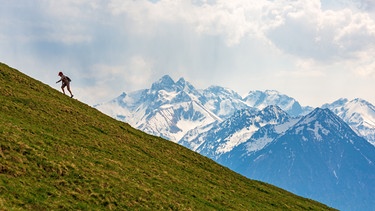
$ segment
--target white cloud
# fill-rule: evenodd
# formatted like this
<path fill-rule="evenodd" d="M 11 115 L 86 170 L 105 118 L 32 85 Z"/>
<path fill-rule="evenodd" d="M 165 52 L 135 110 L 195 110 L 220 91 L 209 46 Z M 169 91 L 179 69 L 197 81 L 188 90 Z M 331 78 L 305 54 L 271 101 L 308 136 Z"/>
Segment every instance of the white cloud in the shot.
<path fill-rule="evenodd" d="M 282 19 L 281 24 L 273 28 L 268 31 L 268 37 L 272 40 L 274 44 L 287 53 L 297 56 L 308 58 L 312 58 L 318 61 L 327 62 L 331 62 L 334 60 L 351 58 L 355 57 L 358 52 L 365 51 L 370 47 L 371 49 L 375 44 L 375 34 L 374 32 L 375 22 L 368 14 L 359 12 L 355 13 L 348 9 L 334 11 L 332 10 L 322 11 L 319 1 L 289 1 L 289 5 L 282 1 L 279 5 L 274 5 L 278 19 Z"/>
<path fill-rule="evenodd" d="M 310 59 L 304 59 L 298 61 L 295 69 L 291 69 L 282 71 L 277 75 L 279 76 L 287 78 L 287 77 L 298 78 L 318 78 L 325 77 L 326 75 L 323 70 L 325 70 L 326 67 L 321 66 L 317 69 L 318 65 L 314 60 Z"/>
<path fill-rule="evenodd" d="M 375 2 L 372 0 L 323 0 L 322 3 L 323 8 L 333 10 L 340 10 L 346 8 L 348 8 L 354 10 L 365 11 L 369 12 L 374 11 L 375 7 Z"/>
<path fill-rule="evenodd" d="M 88 81 L 86 87 L 80 86 L 76 88 L 77 92 L 77 97 L 83 98 L 83 101 L 93 104 L 109 100 L 119 95 L 123 91 L 132 91 L 145 88 L 150 85 L 149 81 L 155 80 L 152 70 L 152 63 L 139 56 L 134 56 L 121 65 L 95 64 L 90 68 L 91 70 L 80 76 L 79 81 Z"/>
<path fill-rule="evenodd" d="M 369 64 L 368 65 L 364 65 L 360 67 L 355 70 L 356 74 L 357 74 L 362 77 L 370 77 L 375 79 L 375 62 Z"/>
<path fill-rule="evenodd" d="M 126 13 L 134 22 L 134 31 L 141 33 L 148 32 L 150 37 L 163 24 L 167 23 L 184 25 L 194 30 L 197 34 L 222 36 L 228 46 L 240 44 L 242 39 L 246 38 L 257 39 L 264 41 L 268 40 L 283 51 L 295 56 L 325 62 L 329 62 L 336 59 L 354 57 L 357 53 L 375 45 L 375 21 L 366 13 L 359 11 L 354 12 L 350 9 L 332 10 L 323 10 L 319 0 L 301 0 L 297 1 L 287 0 L 276 1 L 256 0 L 248 0 L 228 1 L 224 0 L 210 1 L 191 2 L 182 0 L 162 0 L 155 3 L 146 0 L 136 1 L 129 1 L 113 0 L 109 7 L 115 15 Z"/>
<path fill-rule="evenodd" d="M 126 70 L 125 80 L 127 84 L 129 84 L 132 90 L 144 88 L 148 85 L 149 85 L 148 82 L 153 80 L 154 73 L 153 72 L 153 65 L 151 61 L 146 59 L 139 56 L 135 56 L 130 59 L 130 60 L 127 65 Z"/>
<path fill-rule="evenodd" d="M 367 79 L 372 78 L 370 79 L 375 79 L 375 59 L 374 61 L 373 56 L 375 53 L 375 48 L 371 50 L 373 51 L 366 52 L 365 55 L 361 55 L 361 61 L 349 65 L 355 67 L 352 71 L 355 73 L 353 74 L 361 78 Z"/>
<path fill-rule="evenodd" d="M 70 0 L 58 1 L 49 0 L 31 1 L 16 1 L 18 0 L 7 3 L 5 8 L 1 12 L 0 17 L 2 16 L 0 23 L 2 33 L 7 35 L 11 40 L 25 42 L 23 43 L 44 42 L 53 42 L 65 44 L 69 44 L 86 43 L 91 41 L 92 37 L 89 33 L 88 26 L 94 13 L 92 3 L 86 0 L 74 1 Z M 10 13 L 16 15 L 9 15 Z"/>
<path fill-rule="evenodd" d="M 342 50 L 348 52 L 355 53 L 370 49 L 375 47 L 375 21 L 368 14 L 360 13 L 353 14 L 352 12 L 348 11 L 342 16 L 346 16 L 346 20 L 345 24 L 341 25 L 341 27 L 338 31 L 336 36 L 334 40 L 339 43 Z"/>
<path fill-rule="evenodd" d="M 111 65 L 99 63 L 93 65 L 90 69 L 85 75 L 81 76 L 84 80 L 93 81 L 92 86 L 96 86 L 109 89 L 116 90 L 123 89 L 125 85 L 132 90 L 139 89 L 143 88 L 149 84 L 146 83 L 153 79 L 153 74 L 152 69 L 153 64 L 148 60 L 139 56 L 135 56 L 130 58 L 122 64 L 118 65 Z"/>
<path fill-rule="evenodd" d="M 185 25 L 189 27 L 199 34 L 221 35 L 225 38 L 228 45 L 238 44 L 242 38 L 248 34 L 257 34 L 257 28 L 260 24 L 253 20 L 260 20 L 262 5 L 268 4 L 267 1 L 250 1 L 246 0 L 230 1 L 220 0 L 213 2 L 210 1 L 206 2 L 201 1 L 200 3 L 181 0 L 162 0 L 155 3 L 146 0 L 134 1 L 130 1 L 112 0 L 109 7 L 114 15 L 127 14 L 134 22 L 134 31 L 139 33 L 150 32 L 157 30 L 158 25 L 163 23 L 180 24 Z"/>
<path fill-rule="evenodd" d="M 219 1 L 215 4 L 207 4 L 203 6 L 195 8 L 195 14 L 190 21 L 190 22 L 198 33 L 218 34 L 223 36 L 229 46 L 235 45 L 240 43 L 242 38 L 250 35 L 255 36 L 259 36 L 259 32 L 261 23 L 259 22 L 261 15 L 261 10 L 264 5 L 268 4 L 261 1 L 248 1 Z"/>

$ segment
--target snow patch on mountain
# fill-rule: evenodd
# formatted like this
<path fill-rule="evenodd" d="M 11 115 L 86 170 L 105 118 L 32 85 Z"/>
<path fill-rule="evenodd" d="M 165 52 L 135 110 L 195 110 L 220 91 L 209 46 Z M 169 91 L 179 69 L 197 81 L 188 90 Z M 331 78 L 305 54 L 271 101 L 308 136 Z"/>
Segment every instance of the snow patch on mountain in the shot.
<path fill-rule="evenodd" d="M 178 143 L 194 151 L 196 151 L 199 146 L 204 142 L 204 138 L 202 138 L 202 134 L 203 134 L 210 130 L 216 125 L 219 123 L 216 121 L 209 124 L 203 124 L 194 128 L 194 129 L 189 130 L 180 140 Z"/>
<path fill-rule="evenodd" d="M 250 142 L 246 143 L 246 151 L 249 153 L 255 152 L 260 150 L 262 149 L 268 144 L 274 140 L 274 137 L 269 137 L 265 136 L 261 138 L 260 138 L 255 141 Z"/>
<path fill-rule="evenodd" d="M 274 127 L 276 133 L 281 134 L 288 130 L 290 128 L 297 123 L 300 119 L 301 118 L 290 118 L 289 120 L 281 124 L 278 124 L 274 126 Z"/>
<path fill-rule="evenodd" d="M 225 153 L 230 151 L 236 146 L 249 139 L 259 128 L 253 125 L 250 126 L 242 129 L 238 131 L 237 131 L 226 139 L 227 141 L 222 145 L 217 148 L 217 152 L 220 154 Z"/>
<path fill-rule="evenodd" d="M 290 128 L 298 122 L 299 118 L 291 118 L 287 121 L 280 124 L 276 123 L 272 125 L 272 127 L 273 133 L 271 133 L 266 129 L 262 131 L 262 135 L 258 138 L 254 137 L 248 141 L 246 142 L 245 146 L 246 150 L 246 154 L 248 155 L 262 149 L 268 144 L 272 142 L 276 138 L 280 135 L 281 135 Z"/>

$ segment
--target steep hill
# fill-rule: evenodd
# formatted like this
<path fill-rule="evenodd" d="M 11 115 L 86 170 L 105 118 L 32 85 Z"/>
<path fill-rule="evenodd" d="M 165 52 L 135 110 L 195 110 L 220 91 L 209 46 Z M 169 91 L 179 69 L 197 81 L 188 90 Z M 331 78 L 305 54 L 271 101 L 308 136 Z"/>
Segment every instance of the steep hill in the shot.
<path fill-rule="evenodd" d="M 330 208 L 317 202 L 297 196 L 276 187 L 261 182 L 250 180 L 200 155 L 172 142 L 146 134 L 99 112 L 95 109 L 63 94 L 40 82 L 35 80 L 0 62 L 0 210 L 55 210 L 59 209 L 70 210 L 136 209 L 149 210 L 289 210 L 329 210 Z"/>

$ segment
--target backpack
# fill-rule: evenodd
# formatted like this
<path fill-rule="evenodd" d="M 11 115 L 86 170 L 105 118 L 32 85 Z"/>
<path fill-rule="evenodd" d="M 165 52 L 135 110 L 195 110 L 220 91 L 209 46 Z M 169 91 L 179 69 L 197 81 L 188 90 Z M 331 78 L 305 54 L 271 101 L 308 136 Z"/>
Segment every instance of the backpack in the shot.
<path fill-rule="evenodd" d="M 67 75 L 66 77 L 69 82 L 71 82 L 71 80 Z"/>

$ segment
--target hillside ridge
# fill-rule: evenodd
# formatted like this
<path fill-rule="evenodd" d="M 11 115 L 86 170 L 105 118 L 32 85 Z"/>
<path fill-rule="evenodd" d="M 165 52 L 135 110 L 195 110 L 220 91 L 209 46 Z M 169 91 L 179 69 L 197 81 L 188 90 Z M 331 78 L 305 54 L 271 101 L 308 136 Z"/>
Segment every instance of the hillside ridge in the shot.
<path fill-rule="evenodd" d="M 24 209 L 29 210 L 52 210 L 61 209 L 80 210 L 125 209 L 162 210 L 281 210 L 330 210 L 331 208 L 315 201 L 300 197 L 268 184 L 248 179 L 218 164 L 211 160 L 172 142 L 144 133 L 110 117 L 83 103 L 64 95 L 60 92 L 0 62 L 0 210 Z"/>

